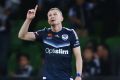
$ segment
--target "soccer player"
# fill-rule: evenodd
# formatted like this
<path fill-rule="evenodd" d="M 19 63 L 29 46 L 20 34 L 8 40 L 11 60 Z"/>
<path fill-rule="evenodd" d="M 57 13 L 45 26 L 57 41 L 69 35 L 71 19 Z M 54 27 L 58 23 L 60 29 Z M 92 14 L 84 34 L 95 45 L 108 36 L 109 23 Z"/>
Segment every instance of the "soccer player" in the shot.
<path fill-rule="evenodd" d="M 35 32 L 28 32 L 28 29 L 30 24 L 32 20 L 35 16 L 36 12 L 38 6 L 36 5 L 35 9 L 28 10 L 26 19 L 21 28 L 18 35 L 19 38 L 24 40 L 33 41 L 37 40 L 38 41 L 43 44 L 44 50 L 44 54 L 45 56 L 44 61 L 43 68 L 42 72 L 43 80 L 73 80 L 73 79 L 69 77 L 71 77 L 72 67 L 71 63 L 72 61 L 72 51 L 74 55 L 76 60 L 76 76 L 75 80 L 81 80 L 82 70 L 82 62 L 80 46 L 77 35 L 73 29 L 70 29 L 62 27 L 62 23 L 63 19 L 62 12 L 57 8 L 51 8 L 48 12 L 47 17 L 48 15 L 48 23 L 49 23 L 51 27 L 49 28 L 45 28 L 41 30 L 39 30 Z"/>

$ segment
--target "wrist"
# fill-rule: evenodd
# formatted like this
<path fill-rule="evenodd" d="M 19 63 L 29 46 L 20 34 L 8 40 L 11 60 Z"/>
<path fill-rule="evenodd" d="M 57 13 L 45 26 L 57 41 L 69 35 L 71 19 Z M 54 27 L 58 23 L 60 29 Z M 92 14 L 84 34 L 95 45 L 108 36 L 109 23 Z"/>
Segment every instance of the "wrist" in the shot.
<path fill-rule="evenodd" d="M 32 21 L 32 19 L 26 18 L 26 21 Z"/>
<path fill-rule="evenodd" d="M 81 74 L 80 73 L 76 73 L 76 77 L 81 77 Z"/>

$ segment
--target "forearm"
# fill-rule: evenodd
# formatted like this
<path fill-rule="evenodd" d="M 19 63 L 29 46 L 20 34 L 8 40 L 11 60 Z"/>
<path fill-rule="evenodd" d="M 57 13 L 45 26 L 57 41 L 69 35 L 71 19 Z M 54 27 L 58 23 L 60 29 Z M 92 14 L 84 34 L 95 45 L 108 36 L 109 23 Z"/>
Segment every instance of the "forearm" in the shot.
<path fill-rule="evenodd" d="M 21 28 L 19 32 L 18 37 L 21 38 L 25 36 L 25 35 L 28 31 L 29 26 L 32 20 L 28 19 L 26 19 Z"/>
<path fill-rule="evenodd" d="M 82 62 L 82 58 L 79 56 L 77 56 L 76 61 L 76 73 L 80 73 L 81 76 L 82 74 L 82 66 L 83 68 Z"/>

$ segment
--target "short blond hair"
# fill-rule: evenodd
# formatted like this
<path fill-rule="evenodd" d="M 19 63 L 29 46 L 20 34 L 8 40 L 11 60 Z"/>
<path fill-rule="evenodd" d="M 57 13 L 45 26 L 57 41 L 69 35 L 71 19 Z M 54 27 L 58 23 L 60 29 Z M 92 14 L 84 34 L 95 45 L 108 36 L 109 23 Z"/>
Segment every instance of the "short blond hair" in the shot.
<path fill-rule="evenodd" d="M 55 7 L 55 8 L 48 9 L 50 10 L 47 12 L 54 10 L 55 10 L 59 11 L 61 15 L 63 15 L 61 10 L 60 9 Z"/>

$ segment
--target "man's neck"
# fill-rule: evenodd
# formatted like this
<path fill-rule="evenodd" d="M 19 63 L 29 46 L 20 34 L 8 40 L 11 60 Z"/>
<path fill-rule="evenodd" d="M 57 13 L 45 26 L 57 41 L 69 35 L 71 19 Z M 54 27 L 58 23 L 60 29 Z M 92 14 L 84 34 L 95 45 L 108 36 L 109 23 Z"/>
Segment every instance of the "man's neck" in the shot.
<path fill-rule="evenodd" d="M 52 31 L 54 32 L 58 32 L 62 30 L 62 24 L 58 24 L 58 25 L 51 26 Z"/>

